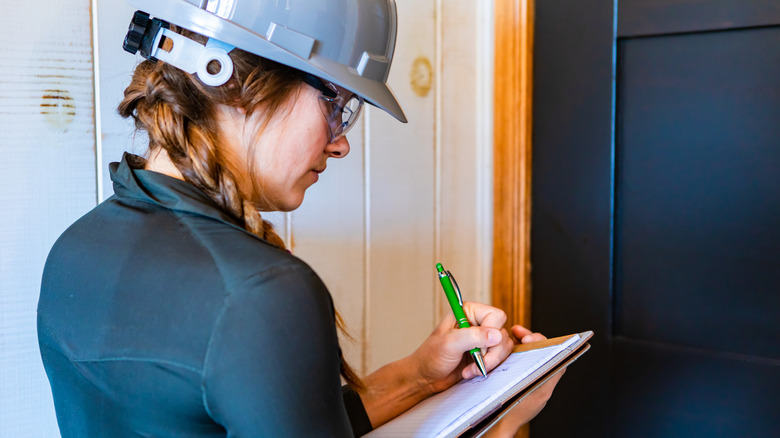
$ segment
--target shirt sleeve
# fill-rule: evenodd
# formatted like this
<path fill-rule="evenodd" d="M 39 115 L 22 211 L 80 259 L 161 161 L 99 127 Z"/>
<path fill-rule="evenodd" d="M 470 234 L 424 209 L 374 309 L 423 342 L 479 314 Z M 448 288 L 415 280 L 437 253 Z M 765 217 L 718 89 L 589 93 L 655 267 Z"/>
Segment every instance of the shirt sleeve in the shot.
<path fill-rule="evenodd" d="M 361 436 L 373 430 L 371 423 L 361 399 L 358 393 L 347 385 L 342 385 L 342 394 L 353 432 L 356 437 Z"/>
<path fill-rule="evenodd" d="M 210 416 L 225 428 L 229 437 L 303 437 L 330 436 L 341 437 L 353 435 L 341 390 L 339 348 L 330 295 L 322 282 L 311 269 L 302 264 L 274 267 L 246 281 L 230 295 L 214 328 L 204 364 L 203 377 L 204 401 Z"/>

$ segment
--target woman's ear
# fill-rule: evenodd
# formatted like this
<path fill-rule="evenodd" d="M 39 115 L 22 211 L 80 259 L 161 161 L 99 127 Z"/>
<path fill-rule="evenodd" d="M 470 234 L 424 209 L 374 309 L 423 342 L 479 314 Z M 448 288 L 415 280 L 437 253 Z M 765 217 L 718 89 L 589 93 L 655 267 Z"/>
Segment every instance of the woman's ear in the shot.
<path fill-rule="evenodd" d="M 231 118 L 242 118 L 246 117 L 247 113 L 246 109 L 239 105 L 217 104 L 217 116 L 224 121 Z"/>

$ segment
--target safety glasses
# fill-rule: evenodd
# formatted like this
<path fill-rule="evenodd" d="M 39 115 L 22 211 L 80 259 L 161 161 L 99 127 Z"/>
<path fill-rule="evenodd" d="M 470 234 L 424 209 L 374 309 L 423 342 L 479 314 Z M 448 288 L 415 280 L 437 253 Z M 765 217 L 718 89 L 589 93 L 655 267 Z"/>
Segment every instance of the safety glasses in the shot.
<path fill-rule="evenodd" d="M 310 74 L 306 74 L 303 79 L 305 83 L 320 91 L 322 93 L 319 99 L 320 106 L 329 128 L 330 138 L 330 143 L 333 143 L 343 136 L 353 127 L 359 116 L 364 102 L 363 98 L 343 88 L 331 83 L 325 82 L 319 78 Z"/>

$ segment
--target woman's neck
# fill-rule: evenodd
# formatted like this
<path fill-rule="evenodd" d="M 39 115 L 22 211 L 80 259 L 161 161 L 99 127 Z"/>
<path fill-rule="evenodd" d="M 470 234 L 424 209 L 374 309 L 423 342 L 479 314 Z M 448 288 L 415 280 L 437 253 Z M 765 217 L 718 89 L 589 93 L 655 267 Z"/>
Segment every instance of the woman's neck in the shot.
<path fill-rule="evenodd" d="M 145 166 L 145 170 L 153 171 L 167 175 L 184 181 L 184 177 L 171 160 L 167 152 L 162 148 L 158 148 L 149 154 L 150 156 L 147 161 Z"/>

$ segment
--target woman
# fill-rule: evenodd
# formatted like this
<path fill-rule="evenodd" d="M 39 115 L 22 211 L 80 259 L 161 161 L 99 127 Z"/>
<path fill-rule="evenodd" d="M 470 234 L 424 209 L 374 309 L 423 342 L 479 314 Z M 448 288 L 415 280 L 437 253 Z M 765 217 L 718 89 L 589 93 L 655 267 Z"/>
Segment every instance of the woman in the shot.
<path fill-rule="evenodd" d="M 110 168 L 115 194 L 71 226 L 54 245 L 45 266 L 38 312 L 39 341 L 43 360 L 52 388 L 62 436 L 358 436 L 387 421 L 427 397 L 479 372 L 463 353 L 475 347 L 486 348 L 485 363 L 490 370 L 508 356 L 514 343 L 504 329 L 505 314 L 493 307 L 472 303 L 466 305 L 467 316 L 479 326 L 455 331 L 454 317 L 446 317 L 414 353 L 360 380 L 345 362 L 337 341 L 338 318 L 326 287 L 308 266 L 288 252 L 260 211 L 295 210 L 330 158 L 343 158 L 350 150 L 344 134 L 355 122 L 365 99 L 404 121 L 403 113 L 385 83 L 395 40 L 395 8 L 391 0 L 311 2 L 307 4 L 258 0 L 194 3 L 182 0 L 137 1 L 161 20 L 136 12 L 124 47 L 148 58 L 137 67 L 118 110 L 150 136 L 147 159 L 127 154 Z M 541 410 L 555 384 L 555 380 L 509 416 L 495 433 L 511 433 Z M 512 334 L 526 343 L 545 338 L 516 325 Z M 301 21 L 314 27 L 310 45 L 299 31 Z M 269 29 L 265 39 L 254 38 L 251 27 Z"/>

